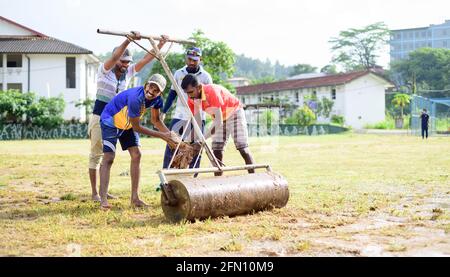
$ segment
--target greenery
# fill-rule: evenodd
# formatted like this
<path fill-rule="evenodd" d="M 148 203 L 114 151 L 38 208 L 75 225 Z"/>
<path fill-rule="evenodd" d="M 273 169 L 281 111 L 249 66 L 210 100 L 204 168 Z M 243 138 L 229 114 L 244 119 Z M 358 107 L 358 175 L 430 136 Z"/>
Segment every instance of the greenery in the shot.
<path fill-rule="evenodd" d="M 220 84 L 226 87 L 231 91 L 236 90 L 226 80 L 232 76 L 233 76 L 234 70 L 235 56 L 232 50 L 225 42 L 219 41 L 214 41 L 206 37 L 202 30 L 196 30 L 190 38 L 196 42 L 196 46 L 202 50 L 202 59 L 204 66 L 205 70 L 209 72 L 215 84 Z"/>
<path fill-rule="evenodd" d="M 332 61 L 334 63 L 342 65 L 346 70 L 367 69 L 376 66 L 376 60 L 382 47 L 388 43 L 390 34 L 388 27 L 382 22 L 378 22 L 364 27 L 360 29 L 356 28 L 351 28 L 345 31 L 341 31 L 338 37 L 330 38 L 331 48 L 334 53 Z"/>
<path fill-rule="evenodd" d="M 308 64 L 296 64 L 298 65 L 294 65 L 292 70 L 289 75 L 292 76 L 309 73 L 313 73 L 317 71 L 317 67 L 312 66 Z"/>
<path fill-rule="evenodd" d="M 330 65 L 327 65 L 321 68 L 320 72 L 323 73 L 332 74 L 336 74 L 338 73 L 337 66 L 333 64 L 328 64 Z"/>
<path fill-rule="evenodd" d="M 133 209 L 130 205 L 130 176 L 119 176 L 131 165 L 128 152 L 118 151 L 111 172 L 110 192 L 120 197 L 111 201 L 113 208 L 107 212 L 101 210 L 98 203 L 90 201 L 89 177 L 86 171 L 86 160 L 89 149 L 89 140 L 15 141 L 3 141 L 0 145 L 0 198 L 2 202 L 0 209 L 0 256 L 216 256 L 298 255 L 315 256 L 334 255 L 361 256 L 370 244 L 379 246 L 382 255 L 393 255 L 387 250 L 389 245 L 396 242 L 407 246 L 407 253 L 442 254 L 447 249 L 446 238 L 434 234 L 450 234 L 449 212 L 445 205 L 450 185 L 448 173 L 450 145 L 448 137 L 431 137 L 425 144 L 415 136 L 389 136 L 346 134 L 339 135 L 250 138 L 250 147 L 256 161 L 269 163 L 273 171 L 285 176 L 289 185 L 290 195 L 287 207 L 241 216 L 216 218 L 172 224 L 165 219 L 160 205 L 161 193 L 154 190 L 159 181 L 156 171 L 160 168 L 166 142 L 151 138 L 141 138 L 142 149 L 141 198 L 151 206 L 146 209 Z M 223 162 L 228 165 L 239 165 L 244 162 L 233 144 L 228 143 Z M 432 209 L 440 207 L 443 212 L 436 218 Z M 202 167 L 209 167 L 206 155 L 202 160 Z M 435 166 L 423 166 L 430 162 Z"/>
<path fill-rule="evenodd" d="M 331 122 L 340 126 L 343 126 L 345 121 L 345 120 L 344 116 L 340 115 L 332 115 L 331 120 Z"/>
<path fill-rule="evenodd" d="M 367 124 L 363 127 L 366 129 L 382 129 L 386 130 L 387 129 L 391 130 L 396 129 L 395 124 L 395 119 L 391 114 L 387 113 L 384 121 L 378 122 L 374 124 Z M 410 115 L 406 115 L 408 116 L 404 116 L 404 119 L 402 129 L 409 129 L 410 127 Z"/>
<path fill-rule="evenodd" d="M 30 124 L 47 128 L 55 127 L 63 123 L 64 121 L 62 117 L 64 111 L 65 105 L 64 99 L 61 97 L 53 97 L 49 98 L 36 96 L 33 92 L 20 92 L 16 90 L 9 90 L 7 91 L 0 91 L 0 109 L 2 112 L 0 115 L 0 124 L 12 123 L 21 124 Z"/>
<path fill-rule="evenodd" d="M 307 126 L 315 123 L 316 119 L 316 115 L 314 113 L 307 105 L 303 105 L 303 106 L 297 109 L 294 113 L 292 117 L 289 117 L 285 119 L 285 123 L 288 124 L 296 124 L 302 126 Z"/>
<path fill-rule="evenodd" d="M 181 53 L 169 53 L 166 57 L 166 61 L 169 67 L 172 71 L 172 73 L 173 73 L 180 68 L 181 68 L 186 65 L 185 64 L 185 55 Z M 170 81 L 161 64 L 162 63 L 156 62 L 151 69 L 148 78 L 152 75 L 156 73 L 163 75 L 166 79 L 168 83 L 164 92 L 165 96 L 166 95 L 170 88 Z"/>
<path fill-rule="evenodd" d="M 269 78 L 275 80 L 281 80 L 285 79 L 290 76 L 293 69 L 293 66 L 287 66 L 281 65 L 277 60 L 274 64 L 269 60 L 264 61 L 244 56 L 246 55 L 241 54 L 235 56 L 235 62 L 234 66 L 236 70 L 235 71 L 234 76 L 241 77 L 245 77 L 251 80 L 264 80 L 265 78 Z M 259 82 L 255 81 L 257 83 L 261 83 Z"/>
<path fill-rule="evenodd" d="M 395 80 L 398 86 L 406 86 L 411 93 L 421 95 L 427 97 L 448 97 L 448 92 L 450 89 L 450 50 L 442 48 L 420 48 L 410 53 L 407 59 L 396 61 L 391 64 L 391 75 L 393 80 Z"/>
<path fill-rule="evenodd" d="M 403 119 L 403 115 L 404 115 L 403 111 L 406 106 L 409 105 L 411 97 L 411 96 L 407 94 L 403 94 L 399 93 L 400 94 L 395 94 L 394 99 L 393 97 L 392 103 L 394 106 L 395 107 L 400 109 L 400 119 Z"/>

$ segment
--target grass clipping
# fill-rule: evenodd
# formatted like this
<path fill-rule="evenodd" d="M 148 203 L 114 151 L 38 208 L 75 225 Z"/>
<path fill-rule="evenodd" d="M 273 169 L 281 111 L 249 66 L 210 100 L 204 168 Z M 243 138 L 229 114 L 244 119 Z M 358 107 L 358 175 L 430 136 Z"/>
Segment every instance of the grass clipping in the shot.
<path fill-rule="evenodd" d="M 171 168 L 181 169 L 185 169 L 188 168 L 194 156 L 194 147 L 193 147 L 187 143 L 181 140 L 181 138 L 179 135 L 172 131 L 169 139 L 167 142 L 169 146 L 169 148 L 173 151 L 176 149 L 178 144 L 180 144 L 176 154 L 171 165 Z"/>

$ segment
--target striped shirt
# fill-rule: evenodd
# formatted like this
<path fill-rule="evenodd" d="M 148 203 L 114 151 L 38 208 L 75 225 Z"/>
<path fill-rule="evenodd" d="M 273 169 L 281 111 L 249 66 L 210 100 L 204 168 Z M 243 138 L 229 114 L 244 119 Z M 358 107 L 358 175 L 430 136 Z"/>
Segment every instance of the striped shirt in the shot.
<path fill-rule="evenodd" d="M 126 89 L 132 77 L 137 73 L 135 69 L 135 64 L 130 65 L 125 73 L 123 74 L 117 80 L 114 68 L 108 71 L 104 67 L 104 62 L 99 67 L 98 72 L 97 89 L 97 93 L 96 98 L 101 101 L 107 103 L 114 97 L 119 93 Z"/>

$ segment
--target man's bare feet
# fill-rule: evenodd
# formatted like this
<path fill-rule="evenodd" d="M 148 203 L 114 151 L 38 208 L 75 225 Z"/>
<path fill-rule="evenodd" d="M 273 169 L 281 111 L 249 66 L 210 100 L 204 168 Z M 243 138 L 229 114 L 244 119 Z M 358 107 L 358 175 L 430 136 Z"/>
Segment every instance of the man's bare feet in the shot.
<path fill-rule="evenodd" d="M 99 194 L 93 194 L 91 198 L 92 200 L 92 201 L 96 202 L 100 202 L 101 199 L 100 198 Z"/>
<path fill-rule="evenodd" d="M 107 193 L 107 199 L 118 199 L 118 197 L 114 195 Z"/>
<path fill-rule="evenodd" d="M 105 199 L 105 201 L 101 201 L 100 206 L 101 209 L 108 210 L 112 208 L 112 204 L 111 206 Z"/>
<path fill-rule="evenodd" d="M 145 208 L 150 206 L 143 201 L 139 199 L 135 199 L 137 200 L 132 200 L 131 203 L 132 207 L 139 208 Z"/>

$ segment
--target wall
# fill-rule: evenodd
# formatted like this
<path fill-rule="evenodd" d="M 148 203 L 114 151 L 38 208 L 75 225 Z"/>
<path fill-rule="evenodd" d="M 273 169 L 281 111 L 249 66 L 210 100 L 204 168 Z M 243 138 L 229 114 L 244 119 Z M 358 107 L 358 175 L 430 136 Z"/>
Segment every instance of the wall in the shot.
<path fill-rule="evenodd" d="M 367 124 L 373 124 L 385 120 L 385 88 L 386 82 L 380 78 L 372 74 L 370 74 L 359 78 L 346 85 L 344 95 L 344 102 L 345 110 L 344 109 L 345 124 L 357 129 L 363 128 Z"/>

